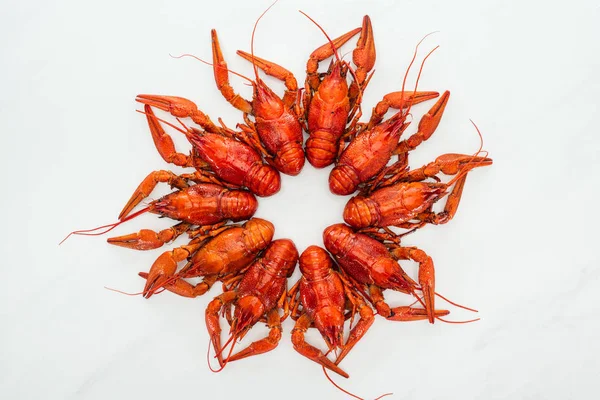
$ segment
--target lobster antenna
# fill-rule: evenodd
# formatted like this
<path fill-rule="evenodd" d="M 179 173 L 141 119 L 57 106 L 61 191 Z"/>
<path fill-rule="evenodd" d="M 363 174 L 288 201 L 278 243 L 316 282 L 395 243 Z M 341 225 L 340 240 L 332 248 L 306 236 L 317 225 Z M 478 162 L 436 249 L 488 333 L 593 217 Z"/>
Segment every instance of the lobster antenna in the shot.
<path fill-rule="evenodd" d="M 337 389 L 350 396 L 356 399 L 360 400 L 364 400 L 364 399 L 346 390 L 334 382 L 332 378 L 329 375 L 326 368 L 322 366 L 323 371 L 326 377 Z M 384 397 L 389 396 L 394 394 L 392 393 L 387 393 L 380 396 L 375 399 L 376 400 L 382 399 Z"/>
<path fill-rule="evenodd" d="M 194 55 L 186 53 L 178 56 L 174 56 L 170 54 L 168 55 L 173 58 L 178 59 L 186 57 L 190 57 L 196 59 L 196 60 L 208 65 L 213 66 L 215 65 L 198 57 Z M 225 69 L 230 73 L 231 73 L 244 79 L 252 83 L 253 81 L 249 78 L 241 74 L 229 69 L 222 66 L 217 66 L 218 68 Z"/>
<path fill-rule="evenodd" d="M 440 297 L 441 298 L 445 301 L 455 306 L 469 311 L 478 313 L 479 311 L 475 309 L 470 308 L 456 303 L 448 299 L 440 294 L 436 292 L 434 292 L 436 296 Z"/>
<path fill-rule="evenodd" d="M 364 400 L 364 399 L 346 390 L 334 382 L 327 372 L 327 370 L 323 365 L 322 367 L 323 371 L 326 377 L 330 382 L 332 384 L 339 390 L 348 395 L 356 399 L 360 400 Z"/>
<path fill-rule="evenodd" d="M 413 92 L 413 96 L 414 96 L 417 90 L 419 81 L 424 67 L 425 62 L 430 55 L 441 46 L 438 45 L 433 49 L 429 52 L 423 60 L 420 67 L 416 82 L 415 83 L 415 87 Z M 409 113 L 414 101 L 411 101 L 411 103 L 406 112 L 407 115 Z M 404 83 L 403 86 L 403 91 L 401 95 L 403 99 L 404 93 Z"/>
<path fill-rule="evenodd" d="M 110 291 L 116 292 L 124 295 L 131 296 L 136 296 L 141 295 L 144 293 L 142 292 L 134 293 L 130 293 L 122 291 L 112 288 L 104 286 L 104 288 Z"/>
<path fill-rule="evenodd" d="M 189 130 L 184 130 L 177 126 L 165 120 L 158 117 L 153 113 L 145 112 L 147 111 L 136 110 L 136 112 L 143 114 L 147 116 L 163 123 L 173 128 L 182 133 L 188 138 L 190 134 Z M 180 124 L 181 124 L 188 129 L 181 121 L 177 118 Z"/>
<path fill-rule="evenodd" d="M 126 217 L 120 221 L 110 224 L 91 229 L 79 230 L 71 232 L 58 244 L 60 245 L 68 239 L 72 235 L 93 236 L 97 236 L 105 234 L 112 230 L 121 224 L 134 218 L 150 210 L 150 206 L 143 209 Z M 102 229 L 106 229 L 101 232 L 94 232 Z"/>
<path fill-rule="evenodd" d="M 468 163 L 472 162 L 479 154 L 484 153 L 486 153 L 485 154 L 487 158 L 488 152 L 486 151 L 482 151 L 483 145 L 483 138 L 481 132 L 475 123 L 471 120 L 469 121 L 472 123 L 476 130 L 479 136 L 480 140 L 480 145 L 478 151 L 474 153 Z M 466 168 L 460 172 L 451 180 L 446 184 L 450 187 L 453 184 L 469 172 L 472 168 Z M 483 163 L 483 161 L 480 162 Z"/>
<path fill-rule="evenodd" d="M 254 49 L 254 42 L 255 32 L 257 28 L 258 23 L 262 18 L 278 1 L 279 0 L 275 0 L 258 18 L 255 23 L 252 33 L 251 38 L 251 52 L 253 67 L 257 81 L 258 81 L 259 77 L 258 76 L 258 69 L 255 62 Z"/>
<path fill-rule="evenodd" d="M 446 320 L 440 317 L 435 317 L 436 319 L 441 321 L 445 323 L 456 324 L 464 324 L 469 323 L 476 322 L 480 320 L 480 318 L 472 319 L 473 320 L 459 321 L 452 321 Z"/>
<path fill-rule="evenodd" d="M 340 58 L 337 50 L 333 42 L 326 32 L 317 22 L 304 12 L 300 10 L 298 11 L 305 16 L 319 28 L 325 36 L 329 42 L 331 46 L 337 61 L 341 63 L 341 59 Z"/>
<path fill-rule="evenodd" d="M 213 369 L 210 363 L 210 350 L 212 341 L 209 339 L 208 349 L 207 354 L 207 363 L 210 370 L 214 373 L 218 373 L 222 371 L 225 367 L 227 365 L 228 361 L 231 356 L 235 342 L 234 342 L 226 359 L 224 362 L 223 366 L 217 369 Z"/>
<path fill-rule="evenodd" d="M 406 80 L 409 72 L 416 58 L 419 46 L 427 37 L 435 33 L 439 32 L 440 31 L 435 31 L 426 35 L 420 40 L 416 46 L 414 51 L 413 56 L 406 71 L 403 81 L 401 93 L 402 99 L 404 95 Z"/>

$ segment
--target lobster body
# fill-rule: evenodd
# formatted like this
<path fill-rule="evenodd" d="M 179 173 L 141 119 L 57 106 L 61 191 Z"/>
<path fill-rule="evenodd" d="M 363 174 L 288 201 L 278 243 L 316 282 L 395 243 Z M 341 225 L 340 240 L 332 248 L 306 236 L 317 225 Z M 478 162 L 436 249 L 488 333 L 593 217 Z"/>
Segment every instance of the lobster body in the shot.
<path fill-rule="evenodd" d="M 244 186 L 257 195 L 262 197 L 273 195 L 280 190 L 281 181 L 279 172 L 272 167 L 263 163 L 259 154 L 251 146 L 224 135 L 194 130 L 195 135 L 190 135 L 189 139 L 199 154 L 201 159 L 207 162 L 218 177 L 224 181 L 239 186 Z"/>
<path fill-rule="evenodd" d="M 239 221 L 249 219 L 256 211 L 258 203 L 254 195 L 248 191 L 240 190 L 230 190 L 219 185 L 206 183 L 201 183 L 169 194 L 149 204 L 149 212 L 157 214 L 194 225 L 204 225 L 215 224 L 225 220 Z"/>
<path fill-rule="evenodd" d="M 255 87 L 255 95 L 252 103 L 255 120 L 255 127 L 259 137 L 269 154 L 273 156 L 273 163 L 278 170 L 285 174 L 298 175 L 304 165 L 305 156 L 302 147 L 303 137 L 302 128 L 297 116 L 290 108 L 286 106 L 278 96 L 259 79 Z"/>
<path fill-rule="evenodd" d="M 340 140 L 347 130 L 353 130 L 360 117 L 360 102 L 362 94 L 369 80 L 368 73 L 373 68 L 376 57 L 372 28 L 369 16 L 364 16 L 362 27 L 350 31 L 318 48 L 310 55 L 306 69 L 307 75 L 305 83 L 304 105 L 309 135 L 306 145 L 306 155 L 309 162 L 316 168 L 323 168 L 333 163 L 338 155 L 341 147 Z M 356 47 L 353 52 L 353 61 L 358 70 L 352 72 L 352 83 L 349 87 L 346 78 L 350 65 L 346 62 L 341 60 L 336 50 L 353 37 L 360 32 L 360 36 Z M 318 73 L 318 63 L 334 55 L 336 55 L 327 72 L 323 74 Z M 351 127 L 346 129 L 349 122 Z"/>
<path fill-rule="evenodd" d="M 241 226 L 227 226 L 218 229 L 203 238 L 195 238 L 190 244 L 176 248 L 160 255 L 154 263 L 148 273 L 139 273 L 147 281 L 143 293 L 144 297 L 149 298 L 159 290 L 165 289 L 185 297 L 196 297 L 205 294 L 216 281 L 239 274 L 242 269 L 250 264 L 271 241 L 274 233 L 274 225 L 268 221 L 253 217 Z M 184 278 L 203 277 L 203 281 L 196 285 L 189 284 Z M 177 272 L 178 263 L 185 260 L 189 260 L 188 264 Z"/>
<path fill-rule="evenodd" d="M 217 297 L 209 304 L 206 310 L 206 324 L 220 364 L 222 367 L 228 362 L 273 350 L 277 345 L 282 335 L 281 320 L 278 311 L 284 305 L 280 304 L 281 298 L 285 299 L 287 278 L 293 273 L 298 260 L 298 253 L 293 242 L 287 239 L 274 240 L 265 251 L 263 257 L 255 261 L 244 274 L 236 289 L 228 291 Z M 262 317 L 266 317 L 270 330 L 269 335 L 265 338 L 255 342 L 243 350 L 223 360 L 220 334 L 219 313 L 224 307 L 234 307 L 233 318 L 230 322 L 230 340 L 234 343 L 243 337 Z"/>
<path fill-rule="evenodd" d="M 370 129 L 365 130 L 358 134 L 342 153 L 338 162 L 329 175 L 329 186 L 332 193 L 340 195 L 350 195 L 358 188 L 359 184 L 363 183 L 374 177 L 385 168 L 398 144 L 399 138 L 408 125 L 404 123 L 404 118 L 399 112 L 396 116 Z"/>
<path fill-rule="evenodd" d="M 401 183 L 380 189 L 367 196 L 356 196 L 350 199 L 344 209 L 344 221 L 354 228 L 396 226 L 408 222 L 427 210 L 446 193 L 442 185 L 434 183 L 414 182 L 412 183 Z"/>
<path fill-rule="evenodd" d="M 318 246 L 309 246 L 302 254 L 300 258 L 300 266 L 303 276 L 299 282 L 300 300 L 304 311 L 314 322 L 315 326 L 328 342 L 329 347 L 339 347 L 343 344 L 342 339 L 344 319 L 345 297 L 343 283 L 333 268 L 333 263 L 327 253 Z"/>
<path fill-rule="evenodd" d="M 279 239 L 272 242 L 265 252 L 263 257 L 257 260 L 246 272 L 237 289 L 239 302 L 248 297 L 254 297 L 262 304 L 263 312 L 267 312 L 274 308 L 285 290 L 287 279 L 294 270 L 298 260 L 298 253 L 293 241 L 286 239 Z"/>
<path fill-rule="evenodd" d="M 178 274 L 184 278 L 212 275 L 224 276 L 237 273 L 243 268 L 251 263 L 262 250 L 268 246 L 272 239 L 274 232 L 274 226 L 268 221 L 257 218 L 253 218 L 240 227 L 236 226 L 225 230 L 204 244 L 192 257 L 189 264 Z"/>
<path fill-rule="evenodd" d="M 324 77 L 317 90 L 312 96 L 308 110 L 308 129 L 310 135 L 306 143 L 306 156 L 311 165 L 317 168 L 323 168 L 333 163 L 338 153 L 339 141 L 345 130 L 348 117 L 351 109 L 345 72 L 348 68 L 343 68 L 340 62 L 336 62 L 328 75 Z"/>
<path fill-rule="evenodd" d="M 366 285 L 374 284 L 383 289 L 391 289 L 406 293 L 414 293 L 416 285 L 405 273 L 395 259 L 391 256 L 389 251 L 384 244 L 366 235 L 353 232 L 351 228 L 343 224 L 337 224 L 326 228 L 323 235 L 325 247 L 335 258 L 343 270 L 353 279 L 361 284 Z"/>

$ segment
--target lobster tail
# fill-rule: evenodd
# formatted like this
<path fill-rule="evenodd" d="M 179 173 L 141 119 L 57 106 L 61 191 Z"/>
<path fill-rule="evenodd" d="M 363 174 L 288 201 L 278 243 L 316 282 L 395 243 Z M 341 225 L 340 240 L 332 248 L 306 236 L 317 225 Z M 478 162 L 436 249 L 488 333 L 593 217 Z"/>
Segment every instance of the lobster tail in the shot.
<path fill-rule="evenodd" d="M 304 166 L 305 158 L 301 143 L 292 141 L 285 144 L 275 158 L 274 163 L 276 168 L 283 173 L 294 176 L 298 175 Z"/>
<path fill-rule="evenodd" d="M 356 189 L 361 181 L 356 170 L 353 166 L 345 164 L 337 165 L 331 172 L 329 178 L 329 186 L 332 193 L 339 195 L 351 195 Z"/>
<path fill-rule="evenodd" d="M 281 178 L 279 173 L 276 169 L 269 165 L 262 164 L 262 162 L 257 162 L 251 168 L 246 177 L 244 184 L 248 189 L 260 197 L 267 197 L 276 194 L 281 189 Z"/>
<path fill-rule="evenodd" d="M 310 164 L 317 168 L 323 168 L 333 163 L 337 154 L 338 148 L 336 143 L 337 141 L 329 131 L 325 130 L 318 130 L 311 133 L 306 143 L 306 156 Z"/>
<path fill-rule="evenodd" d="M 258 205 L 256 197 L 248 191 L 237 190 L 226 193 L 221 199 L 220 206 L 222 213 L 233 221 L 239 221 L 249 219 L 256 212 Z"/>

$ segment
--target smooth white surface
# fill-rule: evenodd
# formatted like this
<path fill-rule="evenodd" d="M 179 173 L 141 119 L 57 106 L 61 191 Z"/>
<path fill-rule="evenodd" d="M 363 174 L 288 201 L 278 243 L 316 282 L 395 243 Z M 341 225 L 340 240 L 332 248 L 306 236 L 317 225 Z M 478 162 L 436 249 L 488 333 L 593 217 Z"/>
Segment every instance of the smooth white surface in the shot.
<path fill-rule="evenodd" d="M 367 111 L 386 93 L 398 89 L 415 44 L 428 32 L 441 31 L 425 42 L 420 57 L 437 43 L 442 46 L 426 64 L 420 88 L 453 92 L 438 131 L 410 157 L 414 168 L 446 152 L 470 153 L 478 148 L 478 138 L 468 119 L 477 121 L 495 165 L 470 174 L 457 217 L 446 226 L 428 227 L 406 239 L 406 244 L 419 246 L 435 258 L 438 290 L 452 299 L 480 309 L 481 322 L 468 325 L 393 323 L 380 318 L 343 364 L 352 379 L 335 379 L 367 400 L 391 391 L 396 399 L 592 399 L 598 392 L 600 314 L 598 249 L 599 125 L 600 9 L 596 1 L 551 2 L 491 1 L 281 1 L 262 20 L 256 36 L 256 54 L 289 67 L 302 83 L 307 55 L 324 41 L 320 32 L 296 11 L 301 7 L 335 36 L 358 26 L 365 12 L 373 19 L 377 49 L 376 73 L 363 100 Z M 0 232 L 2 290 L 0 294 L 0 396 L 5 399 L 83 399 L 134 398 L 263 399 L 348 398 L 328 383 L 319 367 L 295 352 L 288 337 L 292 324 L 287 320 L 281 346 L 269 354 L 230 364 L 220 375 L 209 372 L 205 358 L 208 339 L 204 323 L 204 307 L 219 291 L 191 300 L 166 293 L 148 300 L 111 293 L 104 285 L 136 293 L 143 285 L 136 272 L 147 270 L 162 250 L 139 252 L 108 246 L 104 238 L 76 237 L 57 247 L 66 232 L 112 222 L 135 187 L 151 170 L 171 168 L 159 158 L 134 98 L 139 92 L 185 96 L 214 118 L 220 116 L 233 127 L 241 114 L 228 105 L 215 88 L 211 68 L 189 59 L 173 60 L 168 54 L 192 53 L 210 59 L 209 28 L 217 28 L 229 68 L 251 76 L 251 65 L 235 56 L 235 49 L 249 50 L 251 28 L 268 2 L 197 1 L 5 2 L 0 20 L 0 113 L 3 227 Z M 276 237 L 291 237 L 302 251 L 308 244 L 320 244 L 323 227 L 340 220 L 344 199 L 327 194 L 327 172 L 307 169 L 297 178 L 286 177 L 281 195 L 261 201 L 258 215 L 276 222 Z M 112 232 L 116 234 L 167 227 L 170 222 L 148 214 Z M 251 93 L 242 80 L 233 77 L 232 84 L 246 96 Z M 452 308 L 455 319 L 470 318 L 471 314 Z M 408 304 L 407 296 L 391 296 L 394 304 Z M 417 119 L 432 103 L 413 108 Z M 259 326 L 252 335 L 254 339 L 266 330 Z M 283 85 L 269 81 L 280 94 Z M 311 332 L 312 343 L 323 343 Z"/>

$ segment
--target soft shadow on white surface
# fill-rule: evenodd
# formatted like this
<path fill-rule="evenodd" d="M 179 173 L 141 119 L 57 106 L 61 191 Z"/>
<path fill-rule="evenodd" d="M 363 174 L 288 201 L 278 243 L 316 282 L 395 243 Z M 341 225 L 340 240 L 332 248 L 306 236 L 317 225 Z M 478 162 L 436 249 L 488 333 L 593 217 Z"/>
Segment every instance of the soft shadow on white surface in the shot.
<path fill-rule="evenodd" d="M 307 56 L 325 41 L 321 33 L 296 10 L 308 12 L 334 37 L 359 25 L 364 14 L 371 15 L 377 48 L 376 72 L 364 97 L 365 115 L 384 94 L 399 89 L 415 44 L 427 33 L 440 30 L 426 41 L 423 49 L 442 46 L 426 63 L 420 85 L 421 89 L 453 92 L 437 133 L 411 155 L 411 166 L 417 167 L 446 152 L 472 153 L 480 144 L 468 118 L 479 125 L 495 165 L 470 174 L 458 214 L 449 225 L 425 228 L 404 241 L 427 251 L 436 261 L 437 290 L 453 300 L 480 309 L 481 322 L 463 326 L 394 323 L 378 318 L 370 332 L 343 363 L 351 378 L 337 381 L 368 400 L 390 391 L 400 399 L 547 399 L 592 398 L 599 364 L 597 291 L 600 274 L 596 245 L 598 218 L 593 202 L 598 196 L 598 96 L 600 92 L 599 9 L 595 1 L 574 1 L 565 6 L 546 2 L 408 1 L 313 1 L 281 0 L 262 20 L 256 34 L 255 53 L 291 69 L 302 84 Z M 173 169 L 158 156 L 134 96 L 139 93 L 169 94 L 190 98 L 205 112 L 233 127 L 241 118 L 216 89 L 211 68 L 190 59 L 173 60 L 168 54 L 192 53 L 210 60 L 210 29 L 216 27 L 229 67 L 250 76 L 252 66 L 234 54 L 237 49 L 249 50 L 252 25 L 269 2 L 150 1 L 85 3 L 65 0 L 48 3 L 10 3 L 1 17 L 0 124 L 4 186 L 0 203 L 4 213 L 1 235 L 3 289 L 0 295 L 0 393 L 11 399 L 41 398 L 64 399 L 144 398 L 263 399 L 347 398 L 328 383 L 318 366 L 293 351 L 289 336 L 292 325 L 288 320 L 280 347 L 268 354 L 230 364 L 220 375 L 209 372 L 205 359 L 208 337 L 204 323 L 204 307 L 218 292 L 216 287 L 205 297 L 189 300 L 166 293 L 148 300 L 107 291 L 104 286 L 137 293 L 144 283 L 136 272 L 147 270 L 161 251 L 137 252 L 108 246 L 103 238 L 73 237 L 59 248 L 58 243 L 70 230 L 112 223 L 138 183 L 153 169 Z M 264 199 L 257 215 L 275 220 L 278 237 L 292 237 L 301 249 L 321 242 L 321 228 L 340 220 L 344 201 L 325 190 L 327 172 L 307 168 L 301 176 L 285 179 L 281 199 Z M 112 232 L 116 234 L 168 227 L 171 223 L 146 214 Z M 251 92 L 241 79 L 232 78 L 232 85 L 246 97 Z M 429 102 L 413 109 L 416 120 L 429 108 Z M 269 78 L 267 82 L 281 94 L 284 86 Z M 407 296 L 394 296 L 394 304 L 408 304 Z M 455 319 L 472 317 L 456 309 Z M 310 341 L 323 344 L 319 336 L 311 332 Z M 161 187 L 152 198 L 168 191 Z"/>

